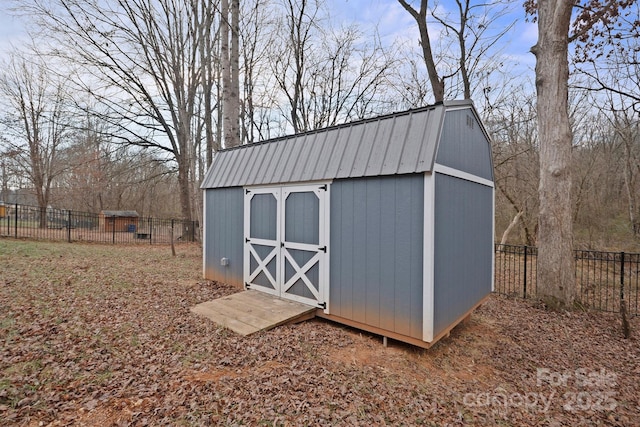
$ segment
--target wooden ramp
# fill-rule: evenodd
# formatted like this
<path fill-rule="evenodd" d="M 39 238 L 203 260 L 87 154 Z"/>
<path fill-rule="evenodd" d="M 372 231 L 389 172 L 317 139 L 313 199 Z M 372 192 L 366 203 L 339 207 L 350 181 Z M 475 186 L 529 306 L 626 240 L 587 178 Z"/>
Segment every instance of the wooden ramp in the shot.
<path fill-rule="evenodd" d="M 192 312 L 208 318 L 217 324 L 228 328 L 239 334 L 246 336 L 261 331 L 270 329 L 286 323 L 303 321 L 315 317 L 316 307 L 284 299 L 254 290 L 248 290 L 217 299 L 201 303 L 191 308 Z"/>

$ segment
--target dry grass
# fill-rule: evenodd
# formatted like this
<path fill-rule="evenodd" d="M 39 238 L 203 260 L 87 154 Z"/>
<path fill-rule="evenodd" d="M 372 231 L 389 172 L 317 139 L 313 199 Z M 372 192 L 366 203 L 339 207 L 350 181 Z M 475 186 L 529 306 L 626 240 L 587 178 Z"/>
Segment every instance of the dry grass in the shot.
<path fill-rule="evenodd" d="M 469 323 L 454 330 L 451 336 L 427 351 L 396 343 L 384 349 L 379 338 L 318 319 L 243 338 L 190 313 L 189 308 L 200 302 L 234 292 L 233 288 L 201 280 L 201 250 L 195 245 L 178 246 L 178 257 L 172 258 L 168 247 L 127 247 L 0 240 L 0 425 L 322 425 L 640 425 L 640 352 L 637 339 L 640 321 L 632 319 L 633 337 L 624 341 L 617 317 L 601 313 L 556 313 L 540 310 L 528 302 L 494 297 L 476 312 Z"/>

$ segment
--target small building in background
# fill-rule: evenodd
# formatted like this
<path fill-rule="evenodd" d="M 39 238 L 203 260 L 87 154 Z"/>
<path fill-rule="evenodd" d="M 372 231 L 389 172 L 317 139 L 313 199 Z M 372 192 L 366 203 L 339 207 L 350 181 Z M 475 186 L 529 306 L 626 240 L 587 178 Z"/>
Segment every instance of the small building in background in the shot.
<path fill-rule="evenodd" d="M 102 210 L 99 215 L 99 230 L 106 232 L 136 232 L 138 228 L 139 215 L 136 211 L 126 210 Z"/>
<path fill-rule="evenodd" d="M 204 203 L 203 257 L 205 278 L 267 293 L 318 307 L 315 315 L 427 348 L 469 315 L 492 291 L 494 250 L 494 179 L 490 140 L 471 101 L 453 101 L 422 108 L 244 146 L 218 152 L 203 181 Z"/>

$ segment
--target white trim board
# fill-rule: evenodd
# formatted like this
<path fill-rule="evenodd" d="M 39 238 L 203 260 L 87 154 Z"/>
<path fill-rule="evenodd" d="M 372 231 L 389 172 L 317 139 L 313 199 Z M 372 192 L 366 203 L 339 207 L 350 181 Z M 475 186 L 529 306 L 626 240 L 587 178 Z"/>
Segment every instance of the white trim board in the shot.
<path fill-rule="evenodd" d="M 423 252 L 423 323 L 422 329 L 423 341 L 430 342 L 434 339 L 434 256 L 435 244 L 434 240 L 435 232 L 435 179 L 434 174 L 424 173 L 424 211 Z"/>
<path fill-rule="evenodd" d="M 206 275 L 207 263 L 207 253 L 208 249 L 207 238 L 207 206 L 208 190 L 205 189 L 203 192 L 203 204 L 202 208 L 203 212 L 202 231 L 202 274 L 203 278 L 207 279 Z"/>
<path fill-rule="evenodd" d="M 254 190 L 277 188 L 299 187 L 314 186 L 318 186 L 327 185 L 328 186 L 334 181 L 330 179 L 322 179 L 324 180 L 308 181 L 278 183 L 266 184 L 248 185 L 242 186 L 243 190 L 256 191 Z"/>
<path fill-rule="evenodd" d="M 450 176 L 462 179 L 490 187 L 494 189 L 494 182 L 485 178 L 446 166 L 436 163 L 435 162 L 433 170 L 434 173 L 439 173 Z"/>

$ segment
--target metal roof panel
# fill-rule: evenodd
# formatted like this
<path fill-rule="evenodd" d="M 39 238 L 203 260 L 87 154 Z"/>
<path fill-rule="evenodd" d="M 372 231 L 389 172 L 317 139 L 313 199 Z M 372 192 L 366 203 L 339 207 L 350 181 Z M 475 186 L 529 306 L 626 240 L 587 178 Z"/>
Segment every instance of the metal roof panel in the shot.
<path fill-rule="evenodd" d="M 209 188 L 311 181 L 327 179 L 427 172 L 432 170 L 441 132 L 444 115 L 447 109 L 473 108 L 471 101 L 455 101 L 332 127 L 221 151 L 215 154 L 213 163 L 203 181 L 201 188 Z"/>
<path fill-rule="evenodd" d="M 395 118 L 389 137 L 387 151 L 382 164 L 381 174 L 386 175 L 398 173 L 398 169 L 402 153 L 407 142 L 407 136 L 410 124 L 411 115 L 403 115 Z"/>

